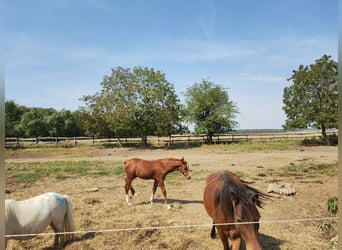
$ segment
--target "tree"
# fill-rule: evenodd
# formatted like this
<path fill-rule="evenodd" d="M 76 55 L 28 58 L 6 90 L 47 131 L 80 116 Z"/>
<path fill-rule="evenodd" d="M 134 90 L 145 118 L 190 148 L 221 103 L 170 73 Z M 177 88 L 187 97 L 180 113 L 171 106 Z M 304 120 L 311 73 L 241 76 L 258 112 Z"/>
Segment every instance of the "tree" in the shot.
<path fill-rule="evenodd" d="M 41 108 L 28 108 L 30 109 L 21 116 L 20 129 L 21 133 L 26 137 L 36 137 L 47 136 L 48 134 L 48 126 L 44 118 L 47 112 L 51 112 L 51 110 L 45 110 Z"/>
<path fill-rule="evenodd" d="M 20 126 L 21 116 L 28 110 L 26 107 L 18 105 L 12 100 L 7 100 L 9 101 L 5 101 L 5 136 L 8 137 L 18 137 L 21 135 Z"/>
<path fill-rule="evenodd" d="M 75 136 L 78 129 L 76 123 L 75 118 L 71 111 L 63 109 L 60 111 L 53 111 L 50 115 L 45 118 L 47 123 L 48 131 L 50 136 Z"/>
<path fill-rule="evenodd" d="M 219 133 L 225 133 L 232 130 L 238 124 L 235 120 L 238 110 L 235 104 L 230 99 L 227 93 L 222 86 L 217 85 L 207 80 L 202 80 L 202 83 L 195 83 L 190 87 L 188 87 L 185 94 L 186 98 L 186 108 L 189 121 L 195 123 L 195 133 L 204 133 L 208 134 L 208 140 L 211 144 L 213 135 Z"/>
<path fill-rule="evenodd" d="M 282 126 L 286 129 L 297 129 L 314 128 L 321 129 L 323 139 L 326 144 L 329 144 L 326 129 L 338 127 L 338 110 L 337 106 L 338 98 L 337 82 L 338 76 L 338 66 L 336 62 L 331 60 L 331 56 L 325 55 L 323 57 L 315 61 L 315 63 L 308 66 L 299 65 L 298 70 L 293 70 L 293 74 L 287 81 L 292 81 L 292 85 L 284 88 L 283 97 L 283 109 L 287 116 L 286 124 Z"/>
<path fill-rule="evenodd" d="M 162 72 L 147 68 L 135 67 L 132 70 L 128 68 L 116 67 L 110 76 L 105 76 L 101 84 L 102 88 L 101 92 L 91 95 L 82 97 L 82 100 L 85 101 L 89 111 L 104 121 L 104 125 L 108 127 L 111 132 L 117 136 L 128 135 L 140 136 L 142 140 L 143 146 L 147 146 L 147 135 L 170 135 L 178 126 L 180 122 L 180 113 L 181 106 L 173 86 L 166 80 L 165 76 Z"/>
<path fill-rule="evenodd" d="M 79 129 L 81 134 L 94 137 L 97 136 L 109 136 L 113 134 L 109 129 L 102 115 L 98 113 L 90 108 L 85 107 L 81 107 L 76 111 L 74 112 L 75 120 L 77 121 Z"/>

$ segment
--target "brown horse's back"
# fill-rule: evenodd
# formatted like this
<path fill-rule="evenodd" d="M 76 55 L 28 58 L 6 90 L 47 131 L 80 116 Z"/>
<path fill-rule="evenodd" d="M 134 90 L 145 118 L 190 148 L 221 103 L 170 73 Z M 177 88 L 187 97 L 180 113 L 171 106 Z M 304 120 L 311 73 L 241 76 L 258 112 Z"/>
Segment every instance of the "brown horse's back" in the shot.
<path fill-rule="evenodd" d="M 207 184 L 204 190 L 203 197 L 204 205 L 205 209 L 210 217 L 213 219 L 214 223 L 225 223 L 228 221 L 232 221 L 234 218 L 233 214 L 227 213 L 224 212 L 223 209 L 226 208 L 221 206 L 220 201 L 222 199 L 220 190 L 222 189 L 222 184 L 223 186 L 224 182 L 222 182 L 222 175 L 228 174 L 225 172 L 216 172 L 208 177 L 207 182 Z M 229 206 L 231 204 L 226 204 L 226 206 Z"/>

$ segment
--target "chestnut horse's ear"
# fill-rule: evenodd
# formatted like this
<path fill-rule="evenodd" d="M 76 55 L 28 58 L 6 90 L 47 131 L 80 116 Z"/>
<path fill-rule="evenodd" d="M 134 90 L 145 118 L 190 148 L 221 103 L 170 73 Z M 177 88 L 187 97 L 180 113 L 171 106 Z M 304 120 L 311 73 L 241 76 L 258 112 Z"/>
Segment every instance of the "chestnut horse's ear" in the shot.
<path fill-rule="evenodd" d="M 181 161 L 184 162 L 184 157 L 183 158 L 182 156 Z"/>

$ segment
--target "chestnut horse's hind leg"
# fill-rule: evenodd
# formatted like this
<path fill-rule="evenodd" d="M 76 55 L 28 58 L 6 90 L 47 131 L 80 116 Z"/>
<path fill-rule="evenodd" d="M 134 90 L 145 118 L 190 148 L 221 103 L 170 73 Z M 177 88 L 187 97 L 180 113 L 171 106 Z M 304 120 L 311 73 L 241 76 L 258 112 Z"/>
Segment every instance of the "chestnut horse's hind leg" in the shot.
<path fill-rule="evenodd" d="M 130 178 L 126 177 L 125 180 L 125 189 L 126 199 L 126 203 L 129 205 L 131 205 L 130 200 L 134 195 L 135 194 L 135 190 L 133 189 L 132 184 L 131 186 L 132 180 Z M 131 191 L 131 195 L 129 195 L 129 190 Z"/>
<path fill-rule="evenodd" d="M 158 185 L 158 181 L 154 180 L 154 182 L 151 195 L 150 197 L 150 201 L 151 205 L 153 205 L 153 201 L 154 195 L 157 189 Z"/>

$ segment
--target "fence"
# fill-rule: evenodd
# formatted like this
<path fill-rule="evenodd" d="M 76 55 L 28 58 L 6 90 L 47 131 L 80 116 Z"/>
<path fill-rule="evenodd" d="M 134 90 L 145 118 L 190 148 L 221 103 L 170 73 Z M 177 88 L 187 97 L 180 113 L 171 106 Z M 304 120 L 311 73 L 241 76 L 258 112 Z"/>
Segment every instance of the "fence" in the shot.
<path fill-rule="evenodd" d="M 78 145 L 113 145 L 117 144 L 125 146 L 142 146 L 141 138 L 133 137 L 110 138 L 100 137 L 49 137 L 27 138 L 6 138 L 5 143 L 6 148 L 27 147 L 37 147 L 40 145 L 52 145 L 66 147 L 75 147 Z M 303 139 L 316 137 L 320 137 L 321 133 L 318 131 L 305 131 L 301 132 L 293 132 L 271 133 L 243 133 L 217 134 L 213 135 L 212 140 L 213 144 L 255 141 L 271 141 L 289 139 Z M 204 134 L 187 134 L 185 135 L 172 135 L 168 137 L 152 136 L 147 136 L 147 141 L 148 145 L 160 147 L 184 143 L 204 144 L 208 142 L 208 135 Z M 329 131 L 327 135 L 337 135 L 337 130 L 335 131 Z"/>

